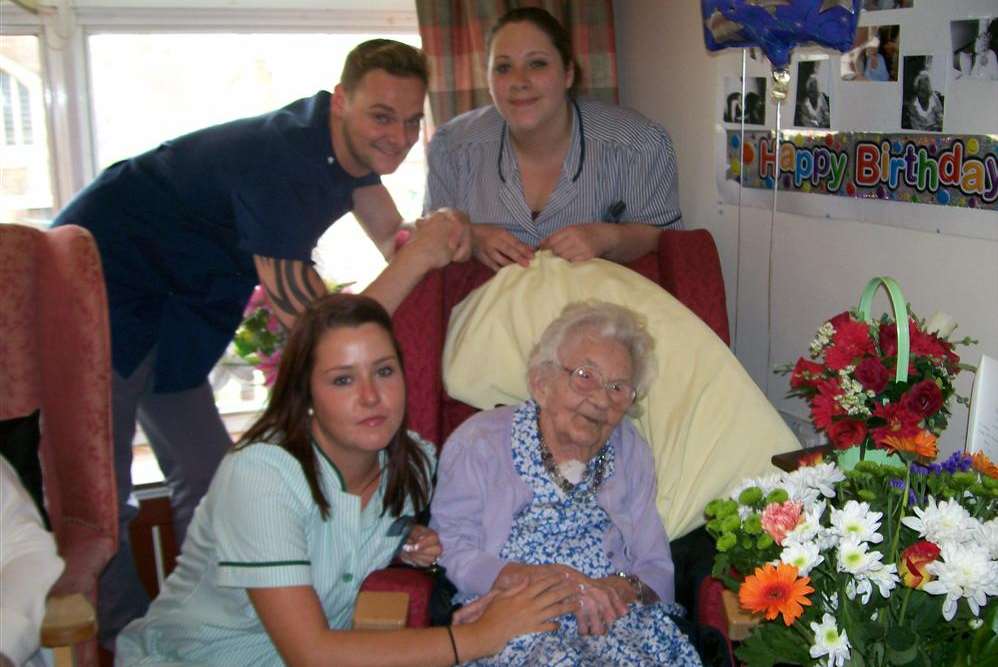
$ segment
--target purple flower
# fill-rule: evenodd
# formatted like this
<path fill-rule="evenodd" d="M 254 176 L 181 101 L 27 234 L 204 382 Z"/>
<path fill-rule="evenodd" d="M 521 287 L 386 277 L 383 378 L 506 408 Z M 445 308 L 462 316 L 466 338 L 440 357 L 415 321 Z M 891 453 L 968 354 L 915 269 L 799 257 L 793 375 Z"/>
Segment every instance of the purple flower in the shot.
<path fill-rule="evenodd" d="M 904 481 L 898 478 L 894 478 L 889 482 L 892 487 L 897 489 L 903 491 L 905 487 Z M 913 490 L 909 488 L 909 498 L 908 505 L 917 505 L 917 497 Z"/>
<path fill-rule="evenodd" d="M 960 451 L 955 452 L 940 465 L 942 469 L 951 474 L 958 472 L 967 472 L 971 467 L 972 458 Z"/>

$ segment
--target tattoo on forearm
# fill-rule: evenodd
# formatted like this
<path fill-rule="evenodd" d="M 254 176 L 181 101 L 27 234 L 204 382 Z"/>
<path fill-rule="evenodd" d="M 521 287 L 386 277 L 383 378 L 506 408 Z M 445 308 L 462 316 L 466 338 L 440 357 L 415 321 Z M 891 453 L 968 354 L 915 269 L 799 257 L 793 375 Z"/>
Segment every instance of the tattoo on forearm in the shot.
<path fill-rule="evenodd" d="M 310 267 L 302 262 L 289 260 L 273 259 L 268 258 L 264 261 L 274 269 L 274 290 L 268 289 L 268 295 L 274 307 L 279 309 L 289 314 L 296 315 L 313 300 L 322 295 L 317 291 L 310 278 Z"/>

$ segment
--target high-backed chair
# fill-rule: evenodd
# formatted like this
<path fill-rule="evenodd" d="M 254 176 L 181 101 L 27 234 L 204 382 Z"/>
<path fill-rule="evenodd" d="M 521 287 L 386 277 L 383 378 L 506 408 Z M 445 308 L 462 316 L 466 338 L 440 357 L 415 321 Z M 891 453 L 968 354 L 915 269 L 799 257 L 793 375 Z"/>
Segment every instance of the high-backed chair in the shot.
<path fill-rule="evenodd" d="M 40 410 L 40 437 L 39 446 L 46 506 L 65 571 L 51 590 L 42 635 L 44 645 L 57 648 L 57 661 L 66 657 L 65 644 L 72 644 L 75 665 L 97 665 L 96 626 L 92 613 L 96 605 L 98 576 L 117 548 L 117 503 L 111 439 L 111 360 L 107 302 L 99 254 L 90 233 L 80 227 L 66 226 L 44 231 L 20 225 L 0 224 L 0 392 L 0 420 L 22 417 Z"/>
<path fill-rule="evenodd" d="M 443 387 L 441 360 L 451 310 L 472 291 L 494 275 L 490 269 L 474 260 L 461 264 L 452 264 L 442 270 L 431 272 L 408 296 L 394 314 L 394 328 L 402 349 L 406 371 L 409 427 L 440 446 L 456 427 L 477 410 L 448 396 Z M 660 235 L 658 249 L 628 264 L 630 268 L 662 286 L 704 321 L 726 344 L 730 344 L 724 286 L 719 257 L 712 237 L 707 230 L 665 230 Z M 429 624 L 426 608 L 431 582 L 417 573 L 389 568 L 371 573 L 361 590 L 404 590 L 410 594 L 408 625 L 417 627 Z"/>

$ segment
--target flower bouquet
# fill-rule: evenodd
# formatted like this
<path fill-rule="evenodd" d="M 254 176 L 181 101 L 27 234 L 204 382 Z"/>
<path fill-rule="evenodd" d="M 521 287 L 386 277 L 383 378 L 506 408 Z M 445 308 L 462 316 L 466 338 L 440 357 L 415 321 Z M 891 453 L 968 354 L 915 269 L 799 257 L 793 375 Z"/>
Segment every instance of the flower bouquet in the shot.
<path fill-rule="evenodd" d="M 791 374 L 789 395 L 802 397 L 808 402 L 814 427 L 825 433 L 832 447 L 842 450 L 858 446 L 860 459 L 873 448 L 916 453 L 925 458 L 934 459 L 937 453 L 936 440 L 947 426 L 955 378 L 963 367 L 948 336 L 956 326 L 948 316 L 936 314 L 926 322 L 909 313 L 896 285 L 890 278 L 877 278 L 868 285 L 859 310 L 840 313 L 822 325 L 810 345 L 810 359 L 800 358 L 794 367 L 780 369 Z M 869 316 L 869 304 L 880 281 L 887 287 L 895 307 L 895 321 L 884 315 L 875 323 Z M 971 338 L 964 338 L 959 344 L 976 343 Z M 964 398 L 956 396 L 957 402 L 965 402 Z"/>
<path fill-rule="evenodd" d="M 712 501 L 706 508 L 708 530 L 715 538 L 718 552 L 712 573 L 737 593 L 741 608 L 764 617 L 735 653 L 751 667 L 784 664 L 841 666 L 846 665 L 956 665 L 973 666 L 998 665 L 998 468 L 981 454 L 971 457 L 959 451 L 941 464 L 921 465 L 915 453 L 898 451 L 889 465 L 864 460 L 847 472 L 830 461 L 745 481 L 727 497 Z"/>
<path fill-rule="evenodd" d="M 938 465 L 936 439 L 946 426 L 959 361 L 947 336 L 953 328 L 935 328 L 910 315 L 897 286 L 890 278 L 876 278 L 866 287 L 858 311 L 842 313 L 823 325 L 811 347 L 811 360 L 801 359 L 792 370 L 791 389 L 808 400 L 816 427 L 825 432 L 834 447 L 831 461 L 812 460 L 795 471 L 744 481 L 728 495 L 707 504 L 707 528 L 718 546 L 713 573 L 737 594 L 741 608 L 765 617 L 736 652 L 748 665 L 998 665 L 998 468 L 980 452 L 972 457 L 960 452 Z M 896 318 L 872 321 L 868 314 L 874 291 L 882 285 L 888 289 Z M 859 462 L 845 464 L 842 449 L 859 449 Z M 883 453 L 879 461 L 863 460 L 866 448 Z"/>
<path fill-rule="evenodd" d="M 263 373 L 265 386 L 272 386 L 276 378 L 282 351 L 287 339 L 287 332 L 276 316 L 262 286 L 258 284 L 254 289 L 243 313 L 243 320 L 235 334 L 232 345 L 237 356 Z M 354 283 L 327 284 L 327 289 L 331 292 L 345 291 Z"/>

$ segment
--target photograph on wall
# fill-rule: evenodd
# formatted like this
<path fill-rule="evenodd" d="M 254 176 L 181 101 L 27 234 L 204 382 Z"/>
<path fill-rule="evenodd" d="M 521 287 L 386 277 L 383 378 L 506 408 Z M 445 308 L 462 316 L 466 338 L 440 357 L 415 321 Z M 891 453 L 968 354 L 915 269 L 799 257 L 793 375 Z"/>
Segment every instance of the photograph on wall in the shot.
<path fill-rule="evenodd" d="M 864 11 L 870 11 L 911 8 L 913 4 L 913 0 L 864 0 L 863 7 Z"/>
<path fill-rule="evenodd" d="M 953 57 L 952 63 L 953 79 L 998 82 L 998 28 L 998 18 L 991 17 L 978 19 L 955 21 L 950 22 L 950 32 Z"/>
<path fill-rule="evenodd" d="M 933 66 L 935 59 L 930 55 L 911 55 L 903 57 L 903 77 L 901 115 L 901 127 L 906 130 L 943 132 L 944 104 L 944 96 L 938 89 L 944 78 Z"/>
<path fill-rule="evenodd" d="M 724 107 L 722 111 L 722 118 L 725 123 L 741 123 L 744 117 L 745 125 L 752 125 L 761 126 L 765 125 L 766 107 L 766 77 L 748 77 L 745 88 L 744 101 L 742 97 L 741 77 L 725 77 L 725 86 Z"/>
<path fill-rule="evenodd" d="M 898 80 L 900 32 L 900 25 L 885 25 L 881 26 L 863 26 L 858 28 L 854 39 L 853 48 L 844 54 L 841 59 L 841 78 L 846 81 L 874 81 L 885 82 Z"/>
<path fill-rule="evenodd" d="M 828 92 L 830 88 L 830 64 L 827 56 L 820 56 L 810 59 L 802 60 L 798 62 L 797 70 L 794 125 L 798 127 L 813 128 L 830 128 L 830 112 L 831 102 Z"/>

